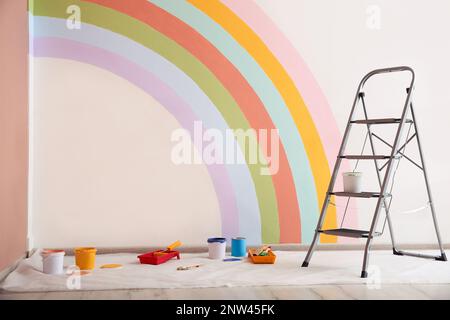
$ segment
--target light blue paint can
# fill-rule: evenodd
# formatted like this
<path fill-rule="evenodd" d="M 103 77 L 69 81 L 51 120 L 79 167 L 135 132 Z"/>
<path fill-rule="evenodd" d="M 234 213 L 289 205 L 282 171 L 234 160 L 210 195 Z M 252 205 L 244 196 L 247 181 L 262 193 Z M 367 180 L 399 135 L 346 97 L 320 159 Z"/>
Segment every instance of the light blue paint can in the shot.
<path fill-rule="evenodd" d="M 237 238 L 232 238 L 231 245 L 231 255 L 235 257 L 242 257 L 246 256 L 247 252 L 246 247 L 246 238 L 242 237 L 235 237 Z"/>

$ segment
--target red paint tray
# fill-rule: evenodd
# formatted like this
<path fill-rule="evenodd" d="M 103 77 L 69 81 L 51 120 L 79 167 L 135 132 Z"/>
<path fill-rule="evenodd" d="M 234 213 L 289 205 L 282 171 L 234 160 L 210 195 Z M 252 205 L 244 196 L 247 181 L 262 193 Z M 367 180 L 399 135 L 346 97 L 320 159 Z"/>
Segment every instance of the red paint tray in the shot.
<path fill-rule="evenodd" d="M 147 264 L 158 265 L 166 262 L 171 259 L 175 257 L 180 260 L 180 255 L 179 251 L 174 251 L 158 250 L 152 252 L 146 253 L 138 256 L 139 259 L 141 264 Z M 158 252 L 165 252 L 165 254 L 159 254 L 161 255 L 156 254 L 154 254 Z"/>

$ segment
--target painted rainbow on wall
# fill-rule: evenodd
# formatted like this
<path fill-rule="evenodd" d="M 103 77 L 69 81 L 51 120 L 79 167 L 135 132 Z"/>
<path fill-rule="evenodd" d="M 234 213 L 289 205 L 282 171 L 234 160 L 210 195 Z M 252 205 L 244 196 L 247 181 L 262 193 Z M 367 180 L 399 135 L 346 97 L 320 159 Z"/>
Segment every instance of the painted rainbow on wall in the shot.
<path fill-rule="evenodd" d="M 227 165 L 209 165 L 208 170 L 214 185 L 221 211 L 222 229 L 225 236 L 246 235 L 252 243 L 309 243 L 312 238 L 320 207 L 323 201 L 339 141 L 339 131 L 324 97 L 304 62 L 295 50 L 263 12 L 253 1 L 229 0 L 171 0 L 134 0 L 130 1 L 114 0 L 30 0 L 30 13 L 31 53 L 35 59 L 42 57 L 74 60 L 100 67 L 126 79 L 157 99 L 179 122 L 187 130 L 192 131 L 193 122 L 200 119 L 205 127 L 223 129 L 267 129 L 278 128 L 281 137 L 279 174 L 271 176 L 260 175 L 260 165 L 249 163 L 245 166 Z M 81 9 L 82 28 L 74 31 L 66 27 L 67 7 L 75 5 Z M 327 228 L 336 227 L 338 214 L 332 206 L 325 222 Z M 336 242 L 336 237 L 323 235 L 321 242 Z M 350 224 L 356 224 L 354 216 Z"/>

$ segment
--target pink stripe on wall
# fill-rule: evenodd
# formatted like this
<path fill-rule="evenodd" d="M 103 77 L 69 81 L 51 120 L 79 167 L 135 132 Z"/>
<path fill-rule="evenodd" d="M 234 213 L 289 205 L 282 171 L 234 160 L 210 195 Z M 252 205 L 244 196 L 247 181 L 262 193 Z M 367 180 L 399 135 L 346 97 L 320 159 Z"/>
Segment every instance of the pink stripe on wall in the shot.
<path fill-rule="evenodd" d="M 27 184 L 28 162 L 28 42 L 28 23 L 27 0 L 0 0 L 0 125 L 0 271 L 9 266 L 22 256 L 26 250 L 27 224 Z"/>

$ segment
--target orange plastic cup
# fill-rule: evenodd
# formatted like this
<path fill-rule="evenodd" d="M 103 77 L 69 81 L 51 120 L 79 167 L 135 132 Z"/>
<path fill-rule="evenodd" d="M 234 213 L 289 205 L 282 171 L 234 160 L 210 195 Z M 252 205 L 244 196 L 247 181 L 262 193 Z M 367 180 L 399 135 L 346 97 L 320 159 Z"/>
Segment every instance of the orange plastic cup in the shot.
<path fill-rule="evenodd" d="M 95 267 L 95 258 L 97 249 L 92 247 L 81 247 L 75 249 L 75 261 L 76 265 L 81 269 L 79 270 L 93 270 Z"/>

